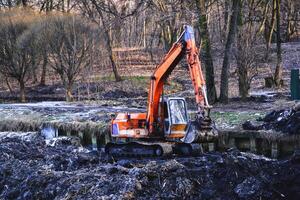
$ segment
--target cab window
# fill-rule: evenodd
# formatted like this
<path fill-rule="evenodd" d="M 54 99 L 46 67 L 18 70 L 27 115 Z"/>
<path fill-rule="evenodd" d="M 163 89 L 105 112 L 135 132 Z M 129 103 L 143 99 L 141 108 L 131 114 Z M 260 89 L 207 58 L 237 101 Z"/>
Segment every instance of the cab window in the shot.
<path fill-rule="evenodd" d="M 186 124 L 188 120 L 187 117 L 185 102 L 184 100 L 178 99 L 171 99 L 173 100 L 169 100 L 169 106 L 171 121 L 172 124 Z"/>

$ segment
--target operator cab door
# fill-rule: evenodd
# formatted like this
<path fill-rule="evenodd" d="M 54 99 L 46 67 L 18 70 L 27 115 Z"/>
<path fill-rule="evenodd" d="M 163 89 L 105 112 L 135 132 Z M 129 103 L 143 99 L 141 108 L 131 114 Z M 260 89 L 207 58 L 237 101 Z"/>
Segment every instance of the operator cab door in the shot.
<path fill-rule="evenodd" d="M 177 138 L 179 138 L 184 137 L 187 128 L 188 122 L 188 117 L 186 105 L 184 98 L 168 98 L 164 103 L 165 121 L 164 125 L 164 129 L 166 137 Z"/>

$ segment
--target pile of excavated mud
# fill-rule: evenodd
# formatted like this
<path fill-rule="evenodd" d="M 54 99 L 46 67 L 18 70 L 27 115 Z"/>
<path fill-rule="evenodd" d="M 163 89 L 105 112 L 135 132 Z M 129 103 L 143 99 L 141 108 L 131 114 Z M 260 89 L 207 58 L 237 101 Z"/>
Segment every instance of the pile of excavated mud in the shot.
<path fill-rule="evenodd" d="M 287 160 L 278 161 L 255 155 L 232 150 L 222 153 L 209 153 L 196 157 L 183 158 L 177 157 L 162 159 L 126 159 L 116 160 L 97 152 L 91 152 L 69 139 L 58 139 L 46 142 L 39 136 L 22 138 L 10 133 L 10 137 L 0 137 L 0 199 L 175 199 L 298 199 L 300 192 L 300 158 L 295 155 Z"/>
<path fill-rule="evenodd" d="M 257 122 L 246 121 L 243 125 L 244 130 L 275 130 L 283 133 L 296 134 L 300 134 L 300 104 L 296 104 L 293 108 L 287 109 L 275 110 L 269 113 L 264 117 L 257 120 Z"/>

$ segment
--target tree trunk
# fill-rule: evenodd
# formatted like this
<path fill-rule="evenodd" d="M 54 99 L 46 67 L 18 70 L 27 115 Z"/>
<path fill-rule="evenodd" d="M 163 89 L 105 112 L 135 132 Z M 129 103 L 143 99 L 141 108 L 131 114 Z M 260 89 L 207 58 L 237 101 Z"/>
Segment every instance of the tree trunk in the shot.
<path fill-rule="evenodd" d="M 291 37 L 292 33 L 291 20 L 291 16 L 292 8 L 291 3 L 292 5 L 291 1 L 287 1 L 287 12 L 286 16 L 287 14 L 287 18 L 286 33 L 286 38 L 285 38 L 287 42 L 290 42 Z"/>
<path fill-rule="evenodd" d="M 48 61 L 46 53 L 45 55 L 44 53 L 43 60 L 42 72 L 41 75 L 40 86 L 45 86 L 46 84 L 46 75 L 47 67 L 46 69 Z"/>
<path fill-rule="evenodd" d="M 226 38 L 226 34 L 228 30 L 228 23 L 229 19 L 228 21 L 229 15 L 228 10 L 230 6 L 229 7 L 230 1 L 226 0 L 225 0 L 224 5 L 224 24 L 223 29 L 222 40 L 221 38 L 222 42 L 223 44 L 223 42 Z"/>
<path fill-rule="evenodd" d="M 241 29 L 243 25 L 243 16 L 241 12 L 239 12 L 238 19 L 236 34 L 237 34 L 237 58 L 236 56 L 237 66 L 238 81 L 239 89 L 239 94 L 241 97 L 242 101 L 245 101 L 249 95 L 250 83 L 251 83 L 248 71 L 250 67 L 248 64 L 249 59 L 248 54 L 249 54 L 249 50 L 248 46 L 252 39 L 248 39 L 249 36 L 243 34 Z M 251 33 L 252 24 L 251 23 L 248 25 L 246 30 L 250 33 Z M 250 18 L 252 14 L 250 10 L 249 17 Z M 243 40 L 246 36 L 246 42 L 243 42 Z M 254 1 L 250 2 L 253 6 Z"/>
<path fill-rule="evenodd" d="M 106 37 L 105 42 L 106 40 L 106 46 L 108 51 L 109 57 L 112 67 L 113 73 L 114 73 L 115 81 L 117 81 L 117 82 L 122 80 L 122 79 L 118 72 L 117 66 L 115 62 L 112 49 L 111 44 L 111 38 L 110 40 L 108 29 L 107 31 L 104 27 L 104 33 Z"/>
<path fill-rule="evenodd" d="M 21 80 L 19 81 L 20 91 L 20 102 L 24 103 L 25 101 L 26 103 L 25 92 L 25 84 L 23 80 Z"/>
<path fill-rule="evenodd" d="M 228 103 L 228 85 L 229 71 L 229 67 L 230 61 L 229 63 L 231 51 L 231 47 L 236 33 L 237 23 L 238 16 L 241 2 L 240 0 L 233 0 L 233 3 L 232 8 L 233 12 L 230 19 L 229 30 L 226 43 L 224 55 L 223 64 L 221 74 L 220 96 L 220 101 L 224 103 Z"/>
<path fill-rule="evenodd" d="M 23 7 L 27 7 L 27 0 L 22 0 L 22 3 Z"/>
<path fill-rule="evenodd" d="M 72 86 L 73 84 L 72 83 L 68 83 L 66 89 L 65 87 L 66 93 L 66 101 L 68 102 L 72 102 L 73 100 L 72 90 Z"/>
<path fill-rule="evenodd" d="M 143 21 L 143 45 L 146 50 L 147 45 L 146 44 L 146 30 L 147 32 L 146 27 L 146 18 L 145 13 L 144 11 L 144 15 L 143 18 L 144 16 Z"/>
<path fill-rule="evenodd" d="M 116 83 L 117 82 L 122 81 L 122 79 L 118 72 L 117 67 L 117 66 L 114 59 L 114 58 L 112 50 L 109 54 L 110 61 L 111 61 L 112 68 L 114 75 Z"/>
<path fill-rule="evenodd" d="M 33 80 L 32 79 L 32 84 L 36 84 L 38 81 L 37 74 L 36 59 L 34 53 L 31 54 L 32 58 L 31 63 L 32 76 Z"/>
<path fill-rule="evenodd" d="M 118 72 L 117 66 L 114 59 L 112 48 L 111 42 L 111 38 L 109 33 L 109 29 L 105 26 L 104 17 L 102 11 L 100 10 L 96 1 L 92 1 L 92 3 L 96 6 L 99 16 L 100 16 L 103 28 L 105 40 L 105 44 L 108 52 L 110 61 L 112 66 L 113 74 L 114 72 L 115 81 L 118 82 L 122 80 L 122 79 Z"/>
<path fill-rule="evenodd" d="M 33 69 L 32 71 L 33 75 L 33 79 L 32 84 L 36 84 L 38 81 L 37 75 L 37 71 L 36 70 L 38 69 Z"/>
<path fill-rule="evenodd" d="M 201 46 L 204 53 L 204 58 L 205 70 L 206 80 L 208 99 L 209 103 L 213 104 L 217 101 L 217 97 L 215 84 L 214 75 L 214 69 L 212 57 L 211 53 L 211 49 L 209 33 L 207 25 L 206 11 L 205 4 L 205 0 L 196 0 L 196 2 L 200 16 L 199 17 L 199 25 L 200 31 L 199 29 L 201 40 Z"/>
<path fill-rule="evenodd" d="M 13 94 L 13 90 L 9 82 L 8 77 L 5 77 L 5 81 L 8 88 L 11 94 L 12 92 Z"/>
<path fill-rule="evenodd" d="M 272 38 L 274 30 L 275 25 L 276 9 L 276 3 L 275 1 L 277 0 L 273 0 L 272 19 L 271 17 L 271 27 L 268 27 L 267 22 L 265 25 L 266 29 L 265 27 L 266 35 L 265 33 L 267 42 L 266 45 L 266 49 L 267 47 L 266 52 L 265 59 L 267 60 L 269 57 L 269 51 L 272 40 Z"/>
<path fill-rule="evenodd" d="M 247 69 L 247 65 L 246 67 L 243 63 L 239 63 L 238 70 L 238 74 L 239 90 L 239 95 L 240 95 L 242 100 L 244 101 L 249 95 L 249 91 L 250 87 L 248 74 Z"/>
<path fill-rule="evenodd" d="M 277 30 L 276 34 L 277 52 L 277 63 L 274 76 L 274 80 L 275 84 L 277 87 L 281 87 L 282 73 L 282 53 L 281 44 L 280 27 L 280 0 L 276 0 L 276 22 Z"/>

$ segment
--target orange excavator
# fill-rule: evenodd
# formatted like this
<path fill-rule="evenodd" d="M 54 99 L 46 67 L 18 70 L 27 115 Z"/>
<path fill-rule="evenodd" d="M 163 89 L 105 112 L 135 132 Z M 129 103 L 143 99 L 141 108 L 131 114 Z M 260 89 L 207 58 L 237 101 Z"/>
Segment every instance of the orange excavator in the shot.
<path fill-rule="evenodd" d="M 201 148 L 201 143 L 214 141 L 218 134 L 213 122 L 209 116 L 211 107 L 207 99 L 205 82 L 201 68 L 198 50 L 196 46 L 193 28 L 190 26 L 185 26 L 183 32 L 157 67 L 151 77 L 148 99 L 147 113 L 118 113 L 113 119 L 111 123 L 111 135 L 112 141 L 106 145 L 105 150 L 108 154 L 119 156 L 163 156 L 173 154 L 189 155 L 199 151 Z M 185 56 L 188 65 L 193 87 L 198 110 L 194 120 L 190 120 L 187 110 L 186 102 L 184 98 L 170 97 L 164 97 L 163 92 L 164 83 L 176 66 Z"/>

